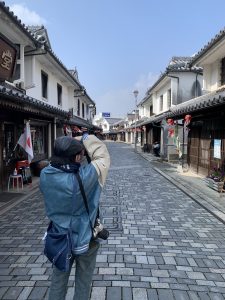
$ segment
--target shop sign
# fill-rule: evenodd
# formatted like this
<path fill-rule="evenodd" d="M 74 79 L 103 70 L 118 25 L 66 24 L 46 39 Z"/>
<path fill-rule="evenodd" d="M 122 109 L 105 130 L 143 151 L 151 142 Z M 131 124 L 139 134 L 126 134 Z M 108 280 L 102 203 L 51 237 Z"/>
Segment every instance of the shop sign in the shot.
<path fill-rule="evenodd" d="M 214 139 L 214 158 L 221 159 L 221 140 L 217 139 Z"/>
<path fill-rule="evenodd" d="M 5 81 L 3 80 L 7 80 L 9 81 L 12 77 L 14 72 L 16 61 L 16 57 L 17 51 L 14 45 L 9 41 L 4 36 L 0 35 L 0 80 Z"/>
<path fill-rule="evenodd" d="M 110 112 L 102 112 L 102 117 L 106 118 L 109 117 L 110 117 Z"/>

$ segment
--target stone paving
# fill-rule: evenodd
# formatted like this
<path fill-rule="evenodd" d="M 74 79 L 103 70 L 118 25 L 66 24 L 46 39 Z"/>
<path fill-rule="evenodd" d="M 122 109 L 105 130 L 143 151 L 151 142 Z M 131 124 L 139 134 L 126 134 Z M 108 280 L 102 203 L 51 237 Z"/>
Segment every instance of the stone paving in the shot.
<path fill-rule="evenodd" d="M 111 154 L 112 163 L 108 178 L 102 194 L 101 203 L 104 223 L 111 232 L 109 239 L 103 242 L 98 255 L 91 296 L 91 300 L 181 300 L 191 299 L 214 300 L 225 299 L 225 225 L 187 195 L 160 174 L 154 170 L 151 164 L 133 150 L 129 145 L 110 142 L 106 144 Z M 51 266 L 42 254 L 43 244 L 42 237 L 48 222 L 44 215 L 44 208 L 41 194 L 37 192 L 0 215 L 0 299 L 21 300 L 29 299 L 44 300 L 47 296 L 51 273 Z M 66 300 L 72 299 L 74 287 L 74 269 L 70 277 Z"/>

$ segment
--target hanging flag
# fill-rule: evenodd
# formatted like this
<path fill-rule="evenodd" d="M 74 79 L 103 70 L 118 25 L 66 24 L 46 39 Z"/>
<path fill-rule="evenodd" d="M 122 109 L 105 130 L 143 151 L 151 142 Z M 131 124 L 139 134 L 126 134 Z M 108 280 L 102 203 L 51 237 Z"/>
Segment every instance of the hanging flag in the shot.
<path fill-rule="evenodd" d="M 34 156 L 33 153 L 32 141 L 31 137 L 30 126 L 29 122 L 26 122 L 26 126 L 24 130 L 24 131 L 23 135 L 22 133 L 17 143 L 18 144 L 26 151 L 28 155 L 28 159 L 29 163 L 31 162 Z"/>

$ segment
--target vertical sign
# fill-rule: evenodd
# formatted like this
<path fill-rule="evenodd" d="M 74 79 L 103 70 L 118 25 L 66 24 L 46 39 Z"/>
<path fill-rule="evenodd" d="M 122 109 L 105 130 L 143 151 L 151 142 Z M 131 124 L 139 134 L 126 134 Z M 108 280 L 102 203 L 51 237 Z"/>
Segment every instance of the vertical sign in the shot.
<path fill-rule="evenodd" d="M 0 80 L 4 81 L 5 80 L 9 80 L 12 78 L 14 71 L 16 60 L 16 56 L 17 52 L 16 49 L 12 43 L 6 38 L 4 36 L 0 35 Z"/>
<path fill-rule="evenodd" d="M 221 159 L 221 140 L 217 139 L 214 139 L 214 158 Z"/>

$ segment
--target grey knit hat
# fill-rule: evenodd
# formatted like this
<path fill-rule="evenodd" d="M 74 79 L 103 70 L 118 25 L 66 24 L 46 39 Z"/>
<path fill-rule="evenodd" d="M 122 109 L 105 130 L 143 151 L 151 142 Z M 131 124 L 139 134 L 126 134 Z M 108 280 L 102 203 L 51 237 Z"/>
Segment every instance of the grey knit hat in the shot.
<path fill-rule="evenodd" d="M 82 143 L 79 141 L 71 137 L 67 136 L 63 136 L 56 139 L 54 145 L 54 149 L 53 151 L 55 156 L 63 158 L 70 158 L 74 157 L 78 154 L 83 150 L 85 149 Z"/>

